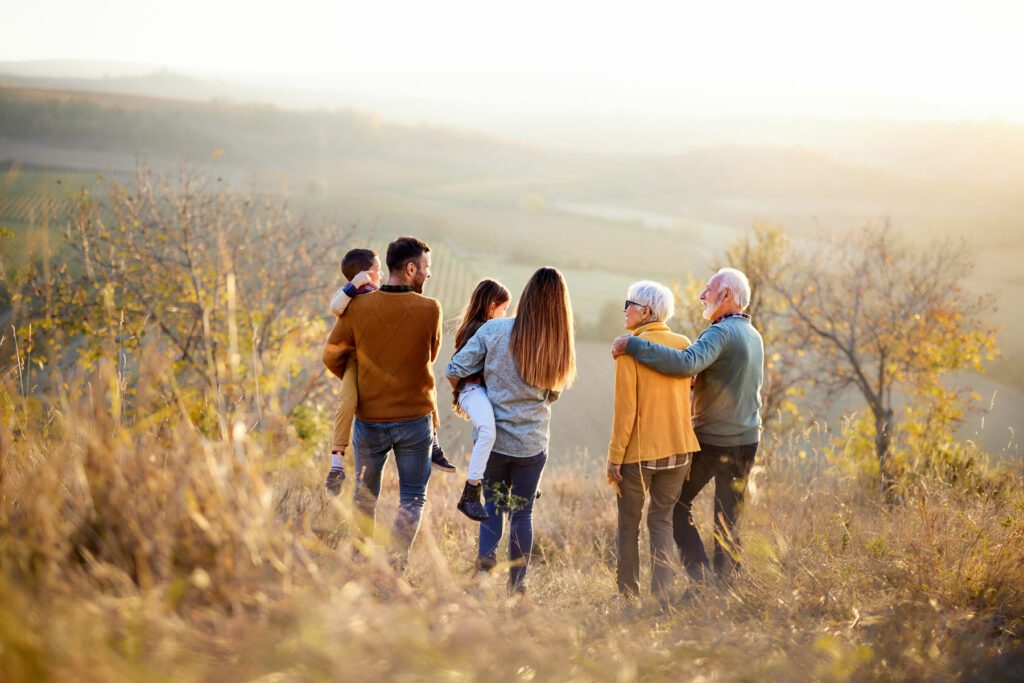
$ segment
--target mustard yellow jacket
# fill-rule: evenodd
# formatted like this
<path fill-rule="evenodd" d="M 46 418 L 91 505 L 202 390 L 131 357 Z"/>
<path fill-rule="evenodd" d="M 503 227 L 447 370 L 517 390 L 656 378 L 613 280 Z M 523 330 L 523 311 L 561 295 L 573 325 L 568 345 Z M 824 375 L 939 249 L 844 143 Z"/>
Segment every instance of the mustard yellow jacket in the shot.
<path fill-rule="evenodd" d="M 691 379 L 665 376 L 639 363 L 632 357 L 625 354 L 616 359 L 615 399 L 612 430 L 608 453 L 608 461 L 613 464 L 634 463 L 655 460 L 675 454 L 692 453 L 699 451 L 698 441 L 692 427 L 690 391 Z M 664 322 L 652 322 L 639 327 L 632 333 L 654 343 L 680 350 L 687 348 L 691 342 L 686 336 L 673 333 Z"/>

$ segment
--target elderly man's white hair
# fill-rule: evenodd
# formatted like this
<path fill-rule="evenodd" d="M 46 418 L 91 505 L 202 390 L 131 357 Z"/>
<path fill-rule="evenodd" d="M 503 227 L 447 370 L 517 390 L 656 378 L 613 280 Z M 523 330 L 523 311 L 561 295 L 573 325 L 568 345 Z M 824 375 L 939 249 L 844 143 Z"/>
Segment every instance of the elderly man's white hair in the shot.
<path fill-rule="evenodd" d="M 631 285 L 628 291 L 627 298 L 631 301 L 646 306 L 650 309 L 652 321 L 668 321 L 674 314 L 674 295 L 668 287 L 653 281 L 640 281 Z"/>
<path fill-rule="evenodd" d="M 719 287 L 728 287 L 741 309 L 746 309 L 750 303 L 751 297 L 751 289 L 749 281 L 746 275 L 741 271 L 734 268 L 727 267 L 719 270 L 715 277 L 720 277 Z"/>

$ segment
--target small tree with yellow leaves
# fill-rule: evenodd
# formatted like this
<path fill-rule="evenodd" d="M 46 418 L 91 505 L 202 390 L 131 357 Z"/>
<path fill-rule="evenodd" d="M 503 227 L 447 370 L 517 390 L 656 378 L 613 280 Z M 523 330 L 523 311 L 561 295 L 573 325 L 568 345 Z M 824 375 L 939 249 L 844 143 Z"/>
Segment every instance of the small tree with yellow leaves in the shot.
<path fill-rule="evenodd" d="M 206 432 L 226 428 L 222 417 L 238 408 L 257 416 L 269 405 L 275 414 L 289 415 L 322 385 L 324 375 L 315 352 L 326 331 L 323 321 L 327 300 L 338 279 L 335 263 L 351 231 L 331 234 L 293 216 L 284 200 L 234 191 L 196 169 L 185 169 L 170 179 L 141 167 L 127 184 L 111 179 L 104 192 L 95 194 L 83 189 L 69 194 L 62 209 L 64 241 L 45 253 L 38 253 L 8 282 L 13 290 L 11 312 L 20 364 L 36 378 L 23 383 L 28 392 L 36 379 L 44 387 L 55 375 L 84 370 L 114 352 L 124 391 L 131 392 L 131 378 L 138 375 L 138 347 L 152 345 L 169 359 L 168 393 L 185 398 L 195 423 Z"/>
<path fill-rule="evenodd" d="M 833 239 L 791 250 L 786 275 L 773 281 L 772 288 L 784 299 L 790 346 L 807 350 L 807 366 L 815 388 L 830 395 L 853 387 L 866 403 L 872 419 L 874 452 L 882 488 L 887 492 L 908 472 L 943 450 L 937 446 L 954 442 L 953 432 L 965 409 L 965 393 L 948 386 L 949 373 L 964 370 L 982 370 L 984 361 L 995 357 L 994 329 L 981 316 L 992 309 L 990 299 L 969 294 L 962 285 L 973 265 L 964 246 L 940 241 L 920 248 L 904 243 L 887 224 L 880 227 L 870 227 Z M 903 440 L 910 449 L 893 449 L 899 421 L 897 413 L 901 404 L 904 419 Z"/>

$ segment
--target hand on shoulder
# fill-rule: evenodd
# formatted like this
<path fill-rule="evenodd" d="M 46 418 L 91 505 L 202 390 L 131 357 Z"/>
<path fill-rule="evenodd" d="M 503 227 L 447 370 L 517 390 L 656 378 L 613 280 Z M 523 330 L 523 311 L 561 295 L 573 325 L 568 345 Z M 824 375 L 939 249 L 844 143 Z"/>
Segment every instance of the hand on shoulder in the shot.
<path fill-rule="evenodd" d="M 351 282 L 354 287 L 358 289 L 373 281 L 369 271 L 362 271 L 353 277 Z"/>
<path fill-rule="evenodd" d="M 614 359 L 626 353 L 627 344 L 629 339 L 632 335 L 621 335 L 614 340 L 612 344 L 612 358 Z"/>

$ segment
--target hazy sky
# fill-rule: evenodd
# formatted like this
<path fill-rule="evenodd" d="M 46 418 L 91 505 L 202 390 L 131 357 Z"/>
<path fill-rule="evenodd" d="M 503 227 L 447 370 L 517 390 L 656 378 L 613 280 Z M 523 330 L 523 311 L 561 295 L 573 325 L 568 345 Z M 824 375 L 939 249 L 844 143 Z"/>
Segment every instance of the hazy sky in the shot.
<path fill-rule="evenodd" d="M 670 99 L 680 91 L 742 98 L 744 107 L 757 98 L 787 100 L 799 111 L 809 107 L 818 113 L 879 114 L 878 107 L 892 106 L 896 115 L 1024 119 L 1024 2 L 863 1 L 856 3 L 778 0 L 770 2 L 620 2 L 604 5 L 589 0 L 495 3 L 472 0 L 320 2 L 312 0 L 267 3 L 178 0 L 172 3 L 141 0 L 50 0 L 31 2 L 4 0 L 0 30 L 0 61 L 46 59 L 101 59 L 224 72 L 260 73 L 366 71 L 409 72 L 538 72 L 577 73 L 600 94 L 602 77 L 629 84 L 645 97 Z"/>

